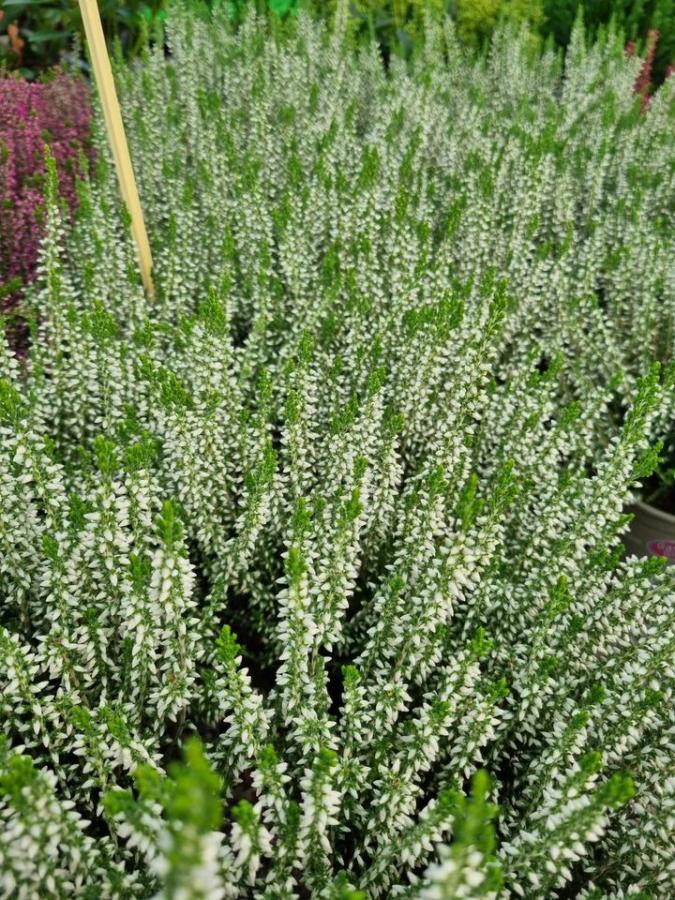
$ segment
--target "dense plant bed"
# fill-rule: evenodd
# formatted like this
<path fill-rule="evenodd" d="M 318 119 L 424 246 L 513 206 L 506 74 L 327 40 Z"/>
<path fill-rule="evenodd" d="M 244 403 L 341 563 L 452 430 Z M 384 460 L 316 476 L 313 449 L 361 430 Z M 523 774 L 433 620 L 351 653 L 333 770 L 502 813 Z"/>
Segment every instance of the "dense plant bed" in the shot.
<path fill-rule="evenodd" d="M 16 78 L 0 77 L 0 308 L 4 311 L 15 306 L 21 296 L 22 288 L 35 277 L 40 236 L 44 226 L 44 180 L 45 169 L 44 145 L 48 142 L 59 173 L 59 191 L 72 208 L 76 200 L 75 187 L 78 176 L 82 176 L 90 160 L 91 105 L 88 85 L 84 80 L 56 71 L 45 83 L 29 83 Z"/>
<path fill-rule="evenodd" d="M 554 41 L 561 48 L 567 47 L 576 16 L 582 16 L 586 26 L 593 34 L 612 19 L 630 44 L 649 42 L 650 29 L 659 33 L 653 69 L 655 83 L 659 84 L 675 61 L 675 12 L 669 0 L 648 0 L 638 3 L 626 3 L 621 0 L 597 3 L 563 2 L 558 0 L 392 0 L 351 0 L 348 4 L 348 28 L 355 38 L 377 40 L 384 56 L 410 54 L 421 39 L 426 16 L 439 20 L 449 13 L 453 15 L 461 40 L 472 47 L 488 40 L 498 23 L 528 24 L 536 35 Z M 32 0 L 13 0 L 0 11 L 0 67 L 19 68 L 24 77 L 31 77 L 67 59 L 86 68 L 86 63 L 77 53 L 84 41 L 81 18 L 78 8 L 67 0 L 41 4 Z M 154 31 L 165 19 L 167 0 L 126 0 L 126 2 L 98 2 L 104 31 L 108 41 L 117 43 L 128 59 L 142 51 L 145 35 Z M 232 23 L 237 24 L 250 12 L 266 15 L 274 22 L 303 11 L 330 20 L 339 4 L 338 0 L 189 0 L 192 10 L 224 7 Z"/>
<path fill-rule="evenodd" d="M 349 55 L 339 37 L 298 18 L 295 35 L 272 37 L 250 20 L 234 40 L 218 18 L 206 25 L 174 12 L 169 62 L 159 52 L 119 78 L 153 246 L 158 299 L 144 299 L 111 172 L 81 189 L 76 229 L 65 238 L 52 163 L 33 348 L 22 370 L 6 348 L 2 353 L 0 509 L 0 715 L 0 878 L 9 896 L 311 897 L 668 896 L 673 886 L 675 581 L 659 560 L 619 562 L 624 501 L 657 461 L 649 444 L 671 414 L 673 374 L 652 361 L 671 359 L 673 299 L 668 290 L 672 89 L 667 82 L 642 116 L 631 89 L 640 66 L 613 39 L 587 50 L 577 32 L 563 77 L 554 58 L 529 58 L 528 40 L 501 32 L 487 61 L 462 56 L 450 31 L 432 33 L 408 70 L 395 60 L 386 77 L 376 54 Z"/>

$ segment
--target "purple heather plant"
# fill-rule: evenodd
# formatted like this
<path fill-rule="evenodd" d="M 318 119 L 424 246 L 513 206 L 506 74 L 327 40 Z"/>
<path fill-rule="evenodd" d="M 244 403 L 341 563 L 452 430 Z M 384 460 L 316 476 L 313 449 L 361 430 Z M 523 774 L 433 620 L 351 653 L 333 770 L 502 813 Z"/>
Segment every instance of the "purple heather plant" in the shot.
<path fill-rule="evenodd" d="M 16 305 L 22 294 L 22 287 L 31 282 L 35 275 L 43 223 L 45 157 L 44 146 L 48 142 L 57 167 L 60 194 L 72 211 L 76 202 L 76 181 L 92 156 L 90 133 L 92 113 L 89 88 L 85 81 L 57 71 L 52 79 L 43 83 L 31 83 L 13 78 L 0 78 L 0 298 L 1 308 L 5 312 Z"/>

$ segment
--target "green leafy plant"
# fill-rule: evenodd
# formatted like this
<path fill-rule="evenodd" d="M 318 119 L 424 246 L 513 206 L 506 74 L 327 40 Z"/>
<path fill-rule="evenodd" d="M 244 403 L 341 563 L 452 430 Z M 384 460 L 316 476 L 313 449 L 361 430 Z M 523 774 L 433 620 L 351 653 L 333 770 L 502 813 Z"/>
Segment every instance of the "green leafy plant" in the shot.
<path fill-rule="evenodd" d="M 654 69 L 654 75 L 657 82 L 663 79 L 668 68 L 675 61 L 675 10 L 669 0 L 640 0 L 636 2 L 629 0 L 596 0 L 590 3 L 582 3 L 578 0 L 546 0 L 544 7 L 545 19 L 543 25 L 543 34 L 552 36 L 558 45 L 567 46 L 577 14 L 581 13 L 586 27 L 592 35 L 611 20 L 623 31 L 626 40 L 644 43 L 650 29 L 656 29 L 659 33 Z"/>
<path fill-rule="evenodd" d="M 541 0 L 456 0 L 455 9 L 458 33 L 461 38 L 470 45 L 479 46 L 490 38 L 498 22 L 502 21 L 517 25 L 527 23 L 536 31 L 542 24 L 545 17 Z"/>
<path fill-rule="evenodd" d="M 79 65 L 79 57 L 70 58 L 76 42 L 83 43 L 83 31 L 78 3 L 68 0 L 3 0 L 2 7 L 3 16 L 0 24 L 3 29 L 15 28 L 22 43 L 19 53 L 10 51 L 5 53 L 5 64 L 12 68 L 18 68 L 23 77 L 35 77 L 57 64 L 70 60 L 75 67 Z M 98 5 L 105 35 L 109 41 L 118 40 L 128 55 L 137 54 L 146 38 L 165 18 L 165 0 L 136 0 L 122 4 L 109 0 L 102 0 Z"/>

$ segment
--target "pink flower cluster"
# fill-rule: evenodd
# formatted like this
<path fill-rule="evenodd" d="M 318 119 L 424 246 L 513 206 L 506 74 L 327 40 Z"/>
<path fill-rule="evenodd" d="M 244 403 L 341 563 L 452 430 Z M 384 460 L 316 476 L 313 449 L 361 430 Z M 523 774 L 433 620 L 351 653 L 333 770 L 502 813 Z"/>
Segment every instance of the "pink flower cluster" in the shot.
<path fill-rule="evenodd" d="M 43 220 L 45 158 L 44 145 L 48 143 L 57 167 L 60 193 L 73 210 L 76 200 L 76 180 L 82 173 L 82 159 L 88 165 L 92 157 L 90 134 L 92 112 L 88 85 L 85 81 L 57 72 L 51 81 L 43 83 L 31 83 L 13 78 L 0 78 L 0 292 L 2 310 L 10 308 L 21 295 L 20 287 L 34 279 Z M 8 291 L 11 282 L 19 285 Z"/>
<path fill-rule="evenodd" d="M 648 32 L 645 52 L 645 56 L 639 73 L 634 85 L 634 91 L 641 96 L 642 100 L 641 107 L 643 112 L 648 108 L 651 99 L 650 92 L 652 73 L 652 69 L 659 37 L 659 31 L 652 29 Z M 631 57 L 635 55 L 636 51 L 635 42 L 629 41 L 626 46 L 626 54 Z M 667 68 L 665 77 L 668 78 L 672 75 L 673 66 L 672 65 Z"/>

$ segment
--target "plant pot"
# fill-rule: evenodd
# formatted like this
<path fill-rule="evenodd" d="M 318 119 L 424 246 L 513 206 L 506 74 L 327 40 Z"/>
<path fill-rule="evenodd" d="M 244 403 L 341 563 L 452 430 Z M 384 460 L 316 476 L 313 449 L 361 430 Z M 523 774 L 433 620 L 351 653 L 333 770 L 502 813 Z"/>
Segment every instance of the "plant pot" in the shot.
<path fill-rule="evenodd" d="M 675 564 L 675 516 L 643 502 L 637 502 L 627 510 L 634 514 L 629 531 L 624 537 L 624 542 L 629 553 L 639 556 L 657 555 L 666 557 L 670 565 Z"/>

